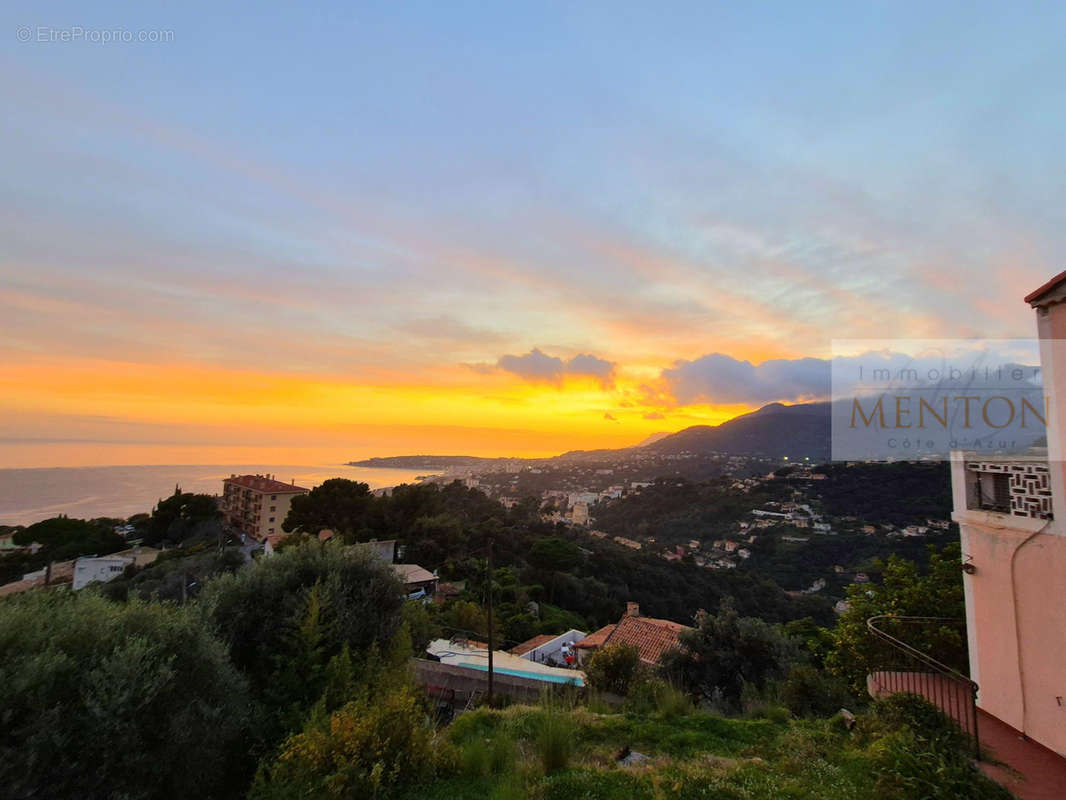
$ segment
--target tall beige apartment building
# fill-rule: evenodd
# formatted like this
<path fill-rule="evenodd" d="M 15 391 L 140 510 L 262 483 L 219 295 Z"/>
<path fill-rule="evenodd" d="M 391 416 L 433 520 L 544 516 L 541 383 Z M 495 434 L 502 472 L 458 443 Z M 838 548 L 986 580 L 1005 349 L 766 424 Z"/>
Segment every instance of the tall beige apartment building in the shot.
<path fill-rule="evenodd" d="M 262 541 L 270 535 L 282 532 L 281 525 L 288 513 L 293 496 L 308 493 L 308 489 L 276 480 L 273 475 L 231 475 L 224 483 L 223 495 L 220 501 L 220 508 L 226 523 L 246 536 Z"/>

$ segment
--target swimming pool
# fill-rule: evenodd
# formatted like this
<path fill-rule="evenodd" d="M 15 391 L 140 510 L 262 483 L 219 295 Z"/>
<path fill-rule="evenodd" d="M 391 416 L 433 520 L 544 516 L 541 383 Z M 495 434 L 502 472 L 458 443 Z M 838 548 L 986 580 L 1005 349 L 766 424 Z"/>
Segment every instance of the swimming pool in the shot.
<path fill-rule="evenodd" d="M 501 668 L 494 668 L 493 673 L 498 674 L 503 674 L 546 682 L 574 685 L 583 688 L 583 680 L 579 675 L 570 676 L 558 675 Z M 456 665 L 487 672 L 488 668 L 486 664 L 464 662 Z"/>

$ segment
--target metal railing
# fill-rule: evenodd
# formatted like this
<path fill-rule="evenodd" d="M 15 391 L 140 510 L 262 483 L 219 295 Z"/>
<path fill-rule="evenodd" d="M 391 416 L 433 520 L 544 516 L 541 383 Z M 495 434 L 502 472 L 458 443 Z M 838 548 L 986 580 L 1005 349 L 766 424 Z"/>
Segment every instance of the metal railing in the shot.
<path fill-rule="evenodd" d="M 911 693 L 925 698 L 954 720 L 971 740 L 975 757 L 981 759 L 978 733 L 977 684 L 961 671 L 967 669 L 965 653 L 965 622 L 959 619 L 881 615 L 867 619 L 867 628 L 885 647 L 884 668 L 868 675 L 868 689 L 873 696 L 878 697 L 899 693 Z M 962 669 L 956 669 L 903 640 L 904 629 L 918 632 L 908 637 L 912 642 L 921 639 L 928 647 L 930 643 L 954 644 L 960 628 L 962 641 L 958 654 L 952 660 Z M 900 637 L 888 632 L 890 626 Z M 953 634 L 946 633 L 954 628 Z"/>

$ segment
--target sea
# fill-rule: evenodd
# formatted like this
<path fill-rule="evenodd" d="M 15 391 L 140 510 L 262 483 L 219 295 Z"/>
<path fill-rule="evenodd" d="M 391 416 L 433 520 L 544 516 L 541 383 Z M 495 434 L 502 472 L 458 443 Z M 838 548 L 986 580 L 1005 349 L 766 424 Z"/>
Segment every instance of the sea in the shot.
<path fill-rule="evenodd" d="M 75 518 L 113 517 L 126 518 L 141 512 L 150 512 L 158 500 L 173 494 L 176 486 L 185 492 L 221 494 L 223 479 L 235 474 L 268 474 L 283 482 L 292 482 L 310 489 L 331 478 L 343 478 L 366 483 L 373 489 L 414 482 L 425 471 L 356 467 L 344 465 L 174 465 L 23 468 L 0 469 L 0 525 L 26 525 L 62 514 Z"/>

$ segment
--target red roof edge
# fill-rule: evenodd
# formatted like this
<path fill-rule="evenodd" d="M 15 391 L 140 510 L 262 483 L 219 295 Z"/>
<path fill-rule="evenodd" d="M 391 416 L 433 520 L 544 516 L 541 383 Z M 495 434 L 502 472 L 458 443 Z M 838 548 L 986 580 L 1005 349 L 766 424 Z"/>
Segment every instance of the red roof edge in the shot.
<path fill-rule="evenodd" d="M 1032 305 L 1036 305 L 1041 297 L 1054 289 L 1062 282 L 1066 281 L 1066 271 L 1063 271 L 1029 294 L 1024 298 L 1024 302 L 1028 303 Z"/>

